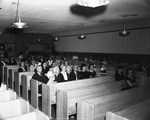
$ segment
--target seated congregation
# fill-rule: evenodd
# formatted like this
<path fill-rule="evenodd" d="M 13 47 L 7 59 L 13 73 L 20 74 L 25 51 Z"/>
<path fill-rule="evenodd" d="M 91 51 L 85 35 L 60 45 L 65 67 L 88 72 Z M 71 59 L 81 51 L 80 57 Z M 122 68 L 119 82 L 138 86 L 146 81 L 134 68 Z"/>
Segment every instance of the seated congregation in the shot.
<path fill-rule="evenodd" d="M 109 62 L 105 62 L 101 61 L 98 65 L 96 60 L 86 59 L 81 61 L 77 59 L 61 58 L 50 56 L 45 57 L 43 56 L 35 57 L 35 56 L 31 58 L 22 58 L 17 64 L 19 65 L 16 71 L 14 72 L 23 73 L 25 76 L 24 72 L 31 72 L 34 74 L 30 74 L 30 78 L 39 82 L 39 94 L 42 94 L 42 84 L 47 84 L 52 90 L 53 85 L 56 85 L 58 89 L 56 90 L 55 99 L 55 103 L 52 104 L 52 108 L 54 109 L 54 113 L 56 118 L 61 120 L 66 119 L 75 119 L 80 120 L 85 119 L 83 114 L 89 111 L 80 111 L 85 110 L 89 102 L 92 106 L 91 110 L 98 112 L 93 114 L 98 114 L 99 111 L 96 111 L 97 110 L 102 108 L 95 108 L 102 104 L 102 100 L 106 102 L 107 104 L 110 99 L 110 102 L 116 99 L 117 100 L 121 99 L 122 101 L 125 97 L 129 97 L 137 93 L 137 98 L 144 99 L 138 95 L 144 93 L 144 92 L 150 88 L 139 88 L 139 84 L 140 74 L 141 70 L 137 64 L 136 68 L 134 65 L 126 65 L 118 63 L 113 64 L 109 64 Z M 6 61 L 2 66 L 9 65 Z M 144 98 L 147 98 L 148 93 L 145 95 L 143 94 Z M 106 82 L 108 78 L 113 80 L 108 80 L 110 82 Z M 146 73 L 145 68 L 142 72 Z M 91 105 L 87 110 L 90 111 Z M 9 68 L 13 71 L 13 67 Z M 138 93 L 135 91 L 143 91 Z M 104 82 L 98 82 L 101 80 Z M 127 96 L 128 92 L 130 94 Z M 48 94 L 50 93 L 46 93 L 46 95 Z M 95 116 L 98 118 L 100 117 Z M 109 100 L 106 99 L 109 98 Z M 130 104 L 133 105 L 135 104 Z M 103 114 L 104 115 L 105 111 Z M 95 120 L 97 119 L 92 119 Z"/>

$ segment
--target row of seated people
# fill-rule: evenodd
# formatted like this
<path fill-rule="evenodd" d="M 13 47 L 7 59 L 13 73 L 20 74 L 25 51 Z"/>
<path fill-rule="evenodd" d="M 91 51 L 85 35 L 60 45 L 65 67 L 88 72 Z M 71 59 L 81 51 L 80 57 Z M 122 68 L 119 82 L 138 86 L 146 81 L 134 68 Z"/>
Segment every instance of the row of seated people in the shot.
<path fill-rule="evenodd" d="M 81 66 L 75 65 L 69 65 L 67 61 L 63 64 L 59 61 L 55 61 L 51 60 L 52 61 L 46 61 L 42 63 L 39 62 L 39 63 L 33 60 L 31 65 L 25 64 L 24 60 L 23 62 L 22 60 L 18 69 L 18 72 L 23 72 L 28 71 L 35 72 L 37 73 L 37 68 L 41 67 L 42 70 L 41 73 L 38 73 L 41 77 L 41 75 L 39 74 L 47 75 L 48 72 L 53 69 L 54 73 L 55 73 L 56 81 L 59 82 L 63 82 L 67 81 L 83 79 L 95 77 L 97 76 L 96 71 L 94 69 L 94 64 L 90 64 L 88 67 L 86 64 L 82 64 Z"/>
<path fill-rule="evenodd" d="M 55 82 L 63 82 L 75 80 L 84 79 L 89 78 L 96 77 L 96 72 L 94 69 L 94 65 L 92 64 L 89 65 L 88 70 L 86 64 L 82 64 L 79 68 L 77 65 L 71 66 L 69 65 L 67 61 L 62 64 L 60 62 L 56 61 L 52 61 L 44 62 L 38 65 L 35 61 L 32 61 L 32 63 L 29 68 L 31 72 L 32 71 L 36 71 L 32 78 L 38 80 L 42 82 L 47 83 L 50 77 L 53 77 Z M 116 81 L 125 80 L 126 86 L 121 86 L 124 88 L 122 89 L 127 89 L 132 88 L 137 86 L 138 84 L 135 77 L 132 69 L 127 69 L 126 75 L 124 72 L 123 74 L 123 68 L 120 66 L 119 66 L 116 71 L 115 75 Z M 23 61 L 22 60 L 21 65 L 18 70 L 20 72 L 27 71 L 27 67 Z M 104 65 L 102 65 L 104 72 L 106 72 L 106 66 Z M 51 71 L 53 72 L 50 72 Z"/>

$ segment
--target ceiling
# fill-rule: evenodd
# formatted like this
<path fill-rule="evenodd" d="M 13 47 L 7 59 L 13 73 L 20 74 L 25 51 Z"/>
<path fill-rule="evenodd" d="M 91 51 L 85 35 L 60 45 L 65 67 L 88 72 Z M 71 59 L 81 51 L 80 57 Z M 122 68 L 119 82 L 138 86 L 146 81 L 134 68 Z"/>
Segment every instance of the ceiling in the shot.
<path fill-rule="evenodd" d="M 69 31 L 77 29 L 80 30 L 80 25 L 83 24 L 84 28 L 85 29 L 94 28 L 98 28 L 106 26 L 110 26 L 116 24 L 121 24 L 123 20 L 122 14 L 126 14 L 127 16 L 125 20 L 127 21 L 125 22 L 135 23 L 139 23 L 135 25 L 137 26 L 138 28 L 141 22 L 143 27 L 150 25 L 149 21 L 150 15 L 150 0 L 111 0 L 110 4 L 106 5 L 108 6 L 103 6 L 95 8 L 88 8 L 77 5 L 76 0 L 20 0 L 20 6 L 19 4 L 20 11 L 20 15 L 22 22 L 28 23 L 28 27 L 23 30 L 26 33 L 44 33 L 53 34 L 59 31 L 60 32 Z M 18 0 L 0 0 L 0 30 L 2 33 L 5 32 L 11 32 L 12 30 L 11 24 L 15 21 L 17 6 Z"/>

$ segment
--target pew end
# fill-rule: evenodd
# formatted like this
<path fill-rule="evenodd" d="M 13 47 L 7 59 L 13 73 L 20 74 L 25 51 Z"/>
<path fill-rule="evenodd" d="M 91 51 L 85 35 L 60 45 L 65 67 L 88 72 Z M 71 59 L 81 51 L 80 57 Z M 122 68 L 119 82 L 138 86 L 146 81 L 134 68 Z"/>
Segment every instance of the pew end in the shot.
<path fill-rule="evenodd" d="M 7 90 L 6 84 L 4 84 L 2 83 L 0 88 L 0 92 L 3 91 Z"/>
<path fill-rule="evenodd" d="M 0 102 L 5 102 L 6 101 L 13 100 L 17 99 L 17 96 L 15 92 L 11 90 L 4 90 L 6 91 L 1 91 L 0 94 L 1 98 L 0 96 Z"/>
<path fill-rule="evenodd" d="M 0 119 L 4 119 L 17 116 L 28 113 L 34 111 L 35 108 L 30 105 L 29 104 L 29 103 L 24 100 L 25 99 L 20 98 L 19 99 L 8 101 L 0 103 Z"/>
<path fill-rule="evenodd" d="M 77 104 L 77 108 L 79 108 L 78 106 L 80 106 L 80 107 L 82 109 L 77 109 L 77 120 L 93 120 L 94 118 L 93 119 L 94 113 L 94 105 L 88 103 L 84 101 L 80 100 L 80 102 L 79 100 Z"/>
<path fill-rule="evenodd" d="M 64 120 L 65 117 L 65 120 L 66 120 L 70 119 L 68 118 L 69 116 L 69 104 L 68 106 L 69 99 L 69 95 L 68 97 L 67 92 L 60 90 L 58 90 L 57 93 L 57 97 L 58 99 L 61 98 L 61 100 L 56 100 L 57 102 L 56 108 L 57 106 L 56 110 L 57 108 L 57 115 L 56 113 L 57 120 Z"/>
<path fill-rule="evenodd" d="M 6 119 L 4 120 L 49 120 L 48 116 L 45 115 L 45 114 L 38 110 L 34 110 L 36 111 L 32 112 L 22 115 L 19 116 Z"/>
<path fill-rule="evenodd" d="M 30 84 L 31 82 L 31 105 L 37 109 L 39 109 L 44 113 L 51 119 L 52 118 L 51 113 L 51 100 L 50 87 L 48 85 L 44 84 L 41 84 L 43 83 L 36 81 L 38 80 L 31 79 Z M 39 93 L 39 84 L 41 85 L 42 89 L 42 93 Z M 42 101 L 39 105 L 39 96 L 42 96 Z"/>

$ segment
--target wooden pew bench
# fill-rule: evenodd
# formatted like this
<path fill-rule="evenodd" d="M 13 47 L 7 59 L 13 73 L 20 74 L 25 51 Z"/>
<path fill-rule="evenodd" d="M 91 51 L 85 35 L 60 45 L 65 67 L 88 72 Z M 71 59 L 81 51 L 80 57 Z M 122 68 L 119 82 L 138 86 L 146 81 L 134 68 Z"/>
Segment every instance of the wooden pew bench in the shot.
<path fill-rule="evenodd" d="M 15 90 L 18 96 L 19 95 L 20 97 L 21 93 L 20 86 L 22 85 L 21 80 L 21 76 L 24 75 L 32 75 L 36 72 L 14 72 L 15 86 Z"/>
<path fill-rule="evenodd" d="M 22 88 L 22 92 L 21 96 L 26 100 L 28 101 L 29 100 L 30 101 L 31 96 L 29 96 L 30 86 L 30 80 L 31 80 L 33 75 L 31 74 L 24 75 L 24 73 L 21 77 Z"/>
<path fill-rule="evenodd" d="M 6 90 L 7 90 L 6 84 L 4 84 L 2 83 L 0 88 L 0 92 Z"/>
<path fill-rule="evenodd" d="M 144 101 L 144 100 L 149 99 L 150 99 L 150 93 L 148 92 L 146 92 L 150 90 L 150 88 L 149 86 L 146 86 L 142 87 L 137 87 L 133 89 L 128 89 L 130 90 L 123 91 L 116 93 L 111 94 L 104 96 L 98 97 L 96 98 L 79 101 L 77 104 L 77 120 L 83 120 L 87 119 L 92 120 L 104 120 L 106 116 L 106 112 L 109 111 L 116 112 L 126 108 Z"/>
<path fill-rule="evenodd" d="M 70 114 L 71 115 L 76 114 L 76 104 L 79 100 L 83 100 L 96 97 L 104 95 L 109 94 L 116 92 L 121 91 L 121 85 L 124 84 L 124 81 L 118 81 L 120 82 L 115 82 L 103 84 L 92 86 L 80 88 L 68 90 L 58 90 L 57 93 L 57 105 L 56 103 L 57 109 L 57 118 L 59 119 L 63 119 L 61 120 L 65 119 L 67 120 Z M 85 83 L 86 85 L 86 82 Z"/>
<path fill-rule="evenodd" d="M 9 74 L 9 69 L 17 68 L 15 69 L 19 68 L 19 65 L 7 65 L 5 66 L 4 67 L 4 85 L 5 83 L 7 87 L 8 86 Z"/>
<path fill-rule="evenodd" d="M 85 79 L 76 81 L 64 82 L 60 83 L 56 83 L 55 86 L 56 90 L 55 88 L 54 92 L 52 87 L 47 85 L 48 87 L 48 91 L 47 91 L 43 94 L 46 95 L 45 93 L 47 93 L 48 99 L 50 99 L 47 104 L 50 104 L 45 106 L 47 110 L 51 111 L 51 105 L 56 103 L 56 91 L 61 90 L 77 89 L 81 88 L 85 88 L 91 86 L 99 85 L 101 84 L 114 82 L 115 80 L 114 76 L 108 76 L 106 77 L 101 77 L 97 78 Z M 38 82 L 36 80 L 32 79 L 33 80 L 29 80 L 31 81 L 31 86 L 30 84 L 31 90 L 31 105 L 33 100 L 33 106 L 37 108 L 38 104 L 38 95 L 35 94 L 38 94 L 38 91 L 35 91 L 39 89 L 37 87 L 34 92 L 33 92 L 32 88 L 36 86 L 36 87 L 38 86 Z M 27 82 L 23 84 L 27 87 L 23 87 L 26 89 L 22 91 L 26 91 L 25 96 L 27 96 L 28 92 L 27 88 L 28 89 L 27 85 L 28 87 L 28 82 L 27 77 L 28 75 L 27 76 L 23 75 L 22 77 L 27 78 L 25 79 L 23 80 Z M 36 97 L 33 99 L 33 94 Z M 51 115 L 47 115 L 50 117 L 51 117 Z M 120 87 L 119 90 L 121 89 Z M 45 103 L 47 102 L 46 100 Z M 33 81 L 35 82 L 32 82 Z"/>
<path fill-rule="evenodd" d="M 128 108 L 126 108 L 120 111 L 115 113 L 109 112 L 107 112 L 106 116 L 106 120 L 149 120 L 150 118 L 150 106 L 149 108 L 150 104 L 150 99 L 147 100 L 138 104 L 132 106 Z"/>
<path fill-rule="evenodd" d="M 0 91 L 0 97 L 1 95 L 0 100 L 0 102 L 5 102 L 6 101 L 13 100 L 17 99 L 17 96 L 15 92 L 11 90 L 6 90 L 4 91 Z"/>
<path fill-rule="evenodd" d="M 50 88 L 51 93 L 50 93 L 52 97 L 52 104 L 55 104 L 56 102 L 56 91 L 59 90 L 66 90 L 80 88 L 91 86 L 98 85 L 98 84 L 102 84 L 111 82 L 115 82 L 115 77 L 113 76 L 108 76 L 104 77 L 101 77 L 86 79 L 75 81 L 63 82 L 54 84 L 54 88 L 53 89 L 51 85 Z M 26 100 L 28 97 L 28 91 L 30 90 L 30 86 L 29 81 L 30 81 L 32 76 L 29 74 L 25 75 L 22 75 L 22 82 L 24 85 L 23 89 L 25 89 L 22 91 L 25 91 L 21 94 L 25 94 L 23 95 Z M 86 81 L 86 85 L 85 83 Z"/>
<path fill-rule="evenodd" d="M 8 80 L 9 87 L 10 89 L 15 90 L 14 87 L 15 89 L 15 81 L 14 76 L 14 72 L 17 72 L 18 70 L 18 68 L 12 68 L 10 69 L 9 70 L 9 82 Z"/>
<path fill-rule="evenodd" d="M 19 99 L 9 101 L 3 102 L 0 103 L 0 119 L 4 119 L 17 116 L 31 112 L 33 112 L 35 108 L 28 104 L 30 103 L 27 102 L 23 99 L 19 98 Z"/>
<path fill-rule="evenodd" d="M 31 98 L 31 104 L 34 108 L 39 109 L 44 113 L 51 119 L 52 118 L 51 114 L 52 116 L 51 111 L 51 102 L 50 87 L 47 85 L 42 83 L 37 81 L 37 80 L 32 79 L 30 80 Z M 39 90 L 38 87 L 39 89 L 39 84 L 42 85 L 42 92 L 43 93 L 39 94 Z M 39 101 L 39 97 L 43 98 L 41 99 L 43 100 Z"/>
<path fill-rule="evenodd" d="M 48 116 L 45 115 L 45 114 L 38 110 L 34 110 L 34 111 L 26 114 L 20 115 L 16 117 L 13 117 L 6 119 L 3 120 L 50 120 Z"/>
<path fill-rule="evenodd" d="M 140 76 L 140 78 L 138 82 L 139 84 L 139 86 L 143 86 L 150 85 L 150 77 L 142 76 Z"/>

